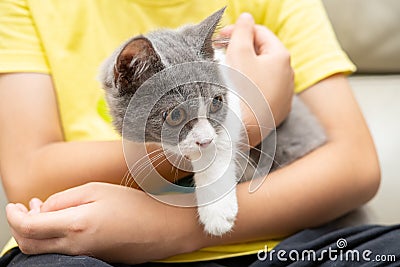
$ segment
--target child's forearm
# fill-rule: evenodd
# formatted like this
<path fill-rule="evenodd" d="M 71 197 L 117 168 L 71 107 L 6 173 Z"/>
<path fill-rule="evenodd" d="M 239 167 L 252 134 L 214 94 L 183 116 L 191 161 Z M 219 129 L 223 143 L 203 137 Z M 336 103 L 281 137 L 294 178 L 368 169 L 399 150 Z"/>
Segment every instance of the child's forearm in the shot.
<path fill-rule="evenodd" d="M 0 74 L 0 166 L 2 181 L 9 200 L 26 203 L 33 196 L 44 198 L 51 194 L 63 189 L 89 181 L 97 180 L 115 182 L 122 178 L 126 170 L 122 156 L 121 142 L 68 143 L 64 141 L 58 114 L 57 102 L 50 75 L 28 73 Z"/>
<path fill-rule="evenodd" d="M 126 185 L 131 187 L 138 188 L 137 184 L 129 173 L 125 160 L 121 141 L 95 141 L 90 142 L 56 142 L 45 145 L 32 154 L 29 161 L 24 164 L 24 171 L 19 173 L 12 183 L 13 186 L 7 189 L 9 201 L 27 203 L 31 197 L 37 197 L 45 199 L 52 194 L 59 191 L 86 183 L 95 181 Z M 171 165 L 165 160 L 164 163 L 157 166 L 157 170 L 165 177 L 169 180 L 178 179 L 188 174 L 181 172 L 171 172 Z M 148 146 L 149 152 L 156 148 Z M 139 159 L 144 156 L 138 154 L 137 157 Z"/>
<path fill-rule="evenodd" d="M 115 262 L 136 263 L 159 259 L 178 254 L 192 251 L 206 246 L 217 245 L 278 237 L 292 233 L 300 229 L 317 225 L 343 214 L 367 201 L 376 191 L 379 175 L 374 152 L 365 140 L 358 142 L 349 150 L 347 144 L 337 139 L 329 142 L 303 158 L 271 174 L 255 194 L 248 194 L 248 183 L 238 184 L 239 213 L 233 231 L 221 237 L 212 237 L 206 234 L 198 221 L 197 208 L 183 208 L 166 205 L 136 190 L 129 190 L 119 187 L 98 183 L 75 188 L 52 196 L 42 207 L 42 213 L 35 215 L 21 214 L 15 205 L 9 205 L 7 211 L 9 220 L 23 251 L 30 253 L 48 253 L 53 252 L 77 255 L 84 253 L 106 260 Z M 110 240 L 105 246 L 100 240 Z M 359 145 L 368 145 L 361 149 L 357 149 Z M 43 242 L 48 236 L 51 230 L 51 238 Z M 359 162 L 353 162 L 357 157 Z M 119 224 L 114 223 L 117 218 Z"/>
<path fill-rule="evenodd" d="M 154 250 L 148 249 L 142 253 L 133 254 L 130 252 L 138 248 L 137 244 L 124 246 L 119 251 L 127 263 L 134 263 L 157 259 L 176 254 L 185 253 L 205 247 L 226 244 L 239 243 L 254 240 L 280 238 L 305 228 L 318 226 L 342 215 L 358 207 L 373 197 L 377 190 L 379 182 L 379 168 L 373 146 L 366 131 L 365 135 L 361 134 L 358 139 L 353 136 L 347 139 L 345 135 L 334 136 L 325 144 L 311 153 L 289 165 L 270 174 L 260 188 L 254 194 L 248 191 L 249 182 L 238 184 L 237 189 L 239 211 L 233 231 L 221 237 L 211 236 L 205 233 L 202 226 L 198 224 L 197 212 L 195 208 L 182 208 L 159 204 L 153 205 L 159 208 L 151 211 L 152 214 L 162 214 L 161 220 L 166 221 L 158 227 L 149 232 L 147 241 L 154 242 Z M 123 233 L 133 239 L 137 237 L 139 228 L 128 227 L 131 223 L 126 219 L 128 231 Z M 148 210 L 151 204 L 146 202 L 141 207 L 136 206 L 133 214 L 142 213 Z M 130 201 L 125 208 L 129 211 Z"/>
<path fill-rule="evenodd" d="M 64 142 L 59 118 L 55 94 L 50 75 L 30 73 L 0 74 L 0 174 L 8 199 L 12 201 L 26 203 L 34 196 L 44 199 L 55 192 L 91 181 L 100 181 L 120 184 L 127 173 L 127 169 L 123 153 L 121 141 L 105 142 Z M 156 169 L 171 177 L 170 166 L 167 161 Z M 182 177 L 185 173 L 177 172 L 177 177 L 173 172 L 173 179 Z M 140 158 L 145 155 L 136 155 Z M 156 148 L 147 147 L 151 150 Z"/>
<path fill-rule="evenodd" d="M 295 162 L 271 174 L 258 190 L 252 194 L 248 194 L 248 182 L 238 185 L 239 212 L 233 231 L 222 237 L 211 237 L 204 233 L 196 215 L 196 208 L 181 208 L 167 205 L 157 201 L 141 192 L 107 184 L 98 183 L 76 188 L 54 195 L 45 203 L 41 213 L 33 215 L 15 205 L 9 205 L 7 211 L 10 223 L 26 252 L 37 253 L 46 253 L 53 252 L 69 254 L 89 253 L 94 256 L 116 262 L 135 263 L 158 259 L 177 254 L 192 251 L 206 246 L 282 236 L 306 227 L 311 227 L 333 219 L 359 206 L 371 198 L 377 191 L 380 174 L 376 153 L 371 138 L 346 81 L 342 76 L 336 76 L 325 80 L 302 94 L 303 100 L 317 116 L 326 130 L 328 139 L 326 144 Z M 43 238 L 46 238 L 51 230 L 51 239 L 44 248 Z M 115 218 L 119 219 L 119 224 L 114 224 Z M 101 240 L 111 240 L 105 245 Z M 53 231 L 55 223 L 58 231 Z M 139 221 L 137 214 L 142 214 Z M 98 229 L 94 236 L 93 229 Z M 98 215 L 103 216 L 100 221 Z"/>
<path fill-rule="evenodd" d="M 26 177 L 23 179 L 19 179 L 21 184 L 14 186 L 19 190 L 13 194 L 11 188 L 9 196 L 11 201 L 15 200 L 13 196 L 20 202 L 22 198 L 27 201 L 34 196 L 44 199 L 54 193 L 71 187 L 94 181 L 100 181 L 120 184 L 127 171 L 122 151 L 122 146 L 120 141 L 111 141 L 107 142 L 56 142 L 47 144 L 33 152 L 29 160 L 26 164 Z"/>
<path fill-rule="evenodd" d="M 252 194 L 248 190 L 249 183 L 239 184 L 238 189 L 239 213 L 233 233 L 224 237 L 222 243 L 232 243 L 264 238 L 275 238 L 285 236 L 306 228 L 317 226 L 337 218 L 367 202 L 376 193 L 378 172 L 372 168 L 362 169 L 359 165 L 354 169 L 354 157 L 361 156 L 357 150 L 349 151 L 348 147 L 333 142 L 327 144 L 301 159 L 288 166 L 269 175 L 259 190 Z M 222 242 L 206 237 L 205 245 L 215 245 Z M 368 164 L 375 165 L 369 158 Z"/>

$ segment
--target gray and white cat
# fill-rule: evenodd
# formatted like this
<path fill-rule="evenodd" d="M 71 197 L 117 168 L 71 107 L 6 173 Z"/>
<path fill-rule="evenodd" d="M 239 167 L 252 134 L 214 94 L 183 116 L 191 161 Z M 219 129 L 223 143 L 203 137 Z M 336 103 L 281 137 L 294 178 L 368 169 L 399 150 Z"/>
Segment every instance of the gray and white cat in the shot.
<path fill-rule="evenodd" d="M 126 115 L 133 116 L 141 116 L 141 110 L 152 110 L 147 116 L 145 125 L 129 125 L 131 138 L 138 141 L 143 141 L 138 131 L 144 130 L 145 142 L 162 144 L 164 149 L 183 156 L 193 164 L 196 200 L 200 203 L 205 203 L 207 198 L 218 190 L 205 186 L 211 184 L 231 188 L 216 201 L 198 207 L 199 220 L 204 226 L 206 232 L 215 235 L 221 235 L 232 230 L 238 210 L 235 186 L 236 181 L 250 179 L 254 174 L 254 164 L 263 152 L 258 149 L 251 149 L 246 172 L 239 172 L 242 167 L 238 162 L 244 159 L 239 152 L 243 136 L 243 129 L 237 120 L 241 117 L 240 103 L 232 90 L 214 84 L 194 82 L 180 85 L 169 91 L 154 103 L 143 98 L 136 114 L 126 113 L 130 101 L 140 87 L 154 75 L 172 66 L 190 62 L 215 62 L 215 55 L 212 43 L 212 36 L 224 12 L 223 8 L 196 25 L 188 25 L 176 30 L 163 29 L 134 37 L 120 46 L 102 65 L 100 79 L 103 85 L 115 128 L 122 134 Z M 325 140 L 324 132 L 316 120 L 300 100 L 295 98 L 291 113 L 277 130 L 277 144 L 274 163 L 272 170 L 289 163 L 321 145 Z M 223 74 L 216 68 L 205 67 L 183 71 L 179 75 L 204 75 L 219 80 L 224 79 Z M 264 142 L 268 143 L 268 136 Z M 216 183 L 216 179 L 223 182 Z"/>

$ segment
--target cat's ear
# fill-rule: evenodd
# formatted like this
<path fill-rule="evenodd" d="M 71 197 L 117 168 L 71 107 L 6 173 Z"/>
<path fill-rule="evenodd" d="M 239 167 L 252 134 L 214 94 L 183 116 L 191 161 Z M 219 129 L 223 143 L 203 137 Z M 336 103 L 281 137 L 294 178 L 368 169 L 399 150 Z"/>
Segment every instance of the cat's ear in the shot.
<path fill-rule="evenodd" d="M 197 25 L 197 29 L 198 34 L 202 39 L 201 47 L 200 48 L 200 52 L 207 57 L 212 59 L 214 56 L 214 51 L 212 45 L 212 37 L 223 15 L 226 8 L 227 7 L 224 7 L 211 15 Z"/>
<path fill-rule="evenodd" d="M 117 57 L 114 67 L 114 84 L 121 95 L 127 93 L 135 93 L 138 88 L 148 79 L 153 75 L 163 69 L 164 67 L 159 56 L 148 39 L 142 36 L 138 36 L 127 42 Z"/>

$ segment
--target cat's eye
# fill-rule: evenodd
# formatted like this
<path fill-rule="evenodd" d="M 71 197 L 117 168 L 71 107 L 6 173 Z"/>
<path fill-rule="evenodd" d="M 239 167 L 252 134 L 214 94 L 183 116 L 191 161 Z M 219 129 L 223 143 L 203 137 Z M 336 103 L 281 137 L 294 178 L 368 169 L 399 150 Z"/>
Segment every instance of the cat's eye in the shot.
<path fill-rule="evenodd" d="M 220 94 L 219 96 L 214 97 L 211 102 L 210 105 L 210 112 L 213 113 L 214 113 L 221 109 L 223 105 L 223 98 Z"/>
<path fill-rule="evenodd" d="M 177 126 L 183 122 L 186 118 L 186 113 L 184 109 L 180 108 L 175 108 L 174 110 L 168 111 L 163 112 L 162 116 L 165 121 L 171 126 Z"/>

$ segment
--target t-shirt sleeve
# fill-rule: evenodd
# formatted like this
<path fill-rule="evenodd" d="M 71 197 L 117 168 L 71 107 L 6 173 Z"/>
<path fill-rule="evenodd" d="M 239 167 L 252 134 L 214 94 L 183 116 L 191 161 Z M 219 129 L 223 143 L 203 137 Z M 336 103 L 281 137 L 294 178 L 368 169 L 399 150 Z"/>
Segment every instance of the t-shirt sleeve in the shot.
<path fill-rule="evenodd" d="M 29 72 L 50 73 L 50 71 L 42 44 L 39 37 L 26 0 L 1 0 L 0 5 L 0 73 L 19 72 Z"/>
<path fill-rule="evenodd" d="M 281 2 L 282 4 L 279 14 L 276 33 L 281 40 L 289 50 L 291 54 L 292 65 L 295 71 L 295 92 L 299 93 L 321 80 L 336 73 L 340 73 L 349 74 L 355 71 L 355 67 L 341 48 L 337 40 L 331 25 L 321 1 L 317 0 L 286 0 Z"/>

